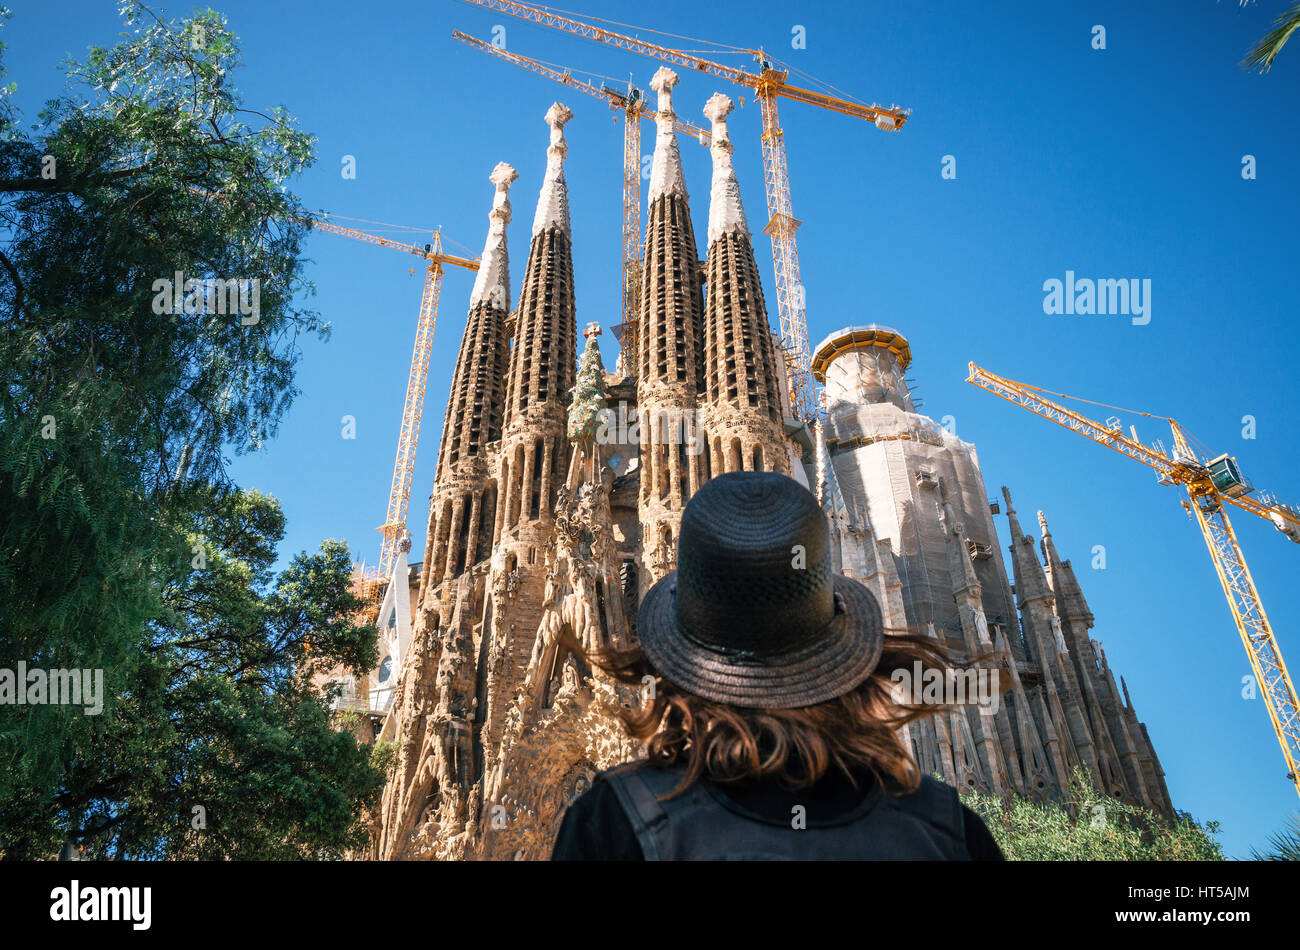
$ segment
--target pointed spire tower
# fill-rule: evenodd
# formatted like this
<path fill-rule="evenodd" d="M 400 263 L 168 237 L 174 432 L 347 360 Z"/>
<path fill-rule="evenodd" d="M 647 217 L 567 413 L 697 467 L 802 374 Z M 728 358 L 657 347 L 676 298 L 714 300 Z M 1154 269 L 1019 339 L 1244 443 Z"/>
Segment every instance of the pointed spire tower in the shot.
<path fill-rule="evenodd" d="M 708 436 L 713 474 L 743 470 L 766 470 L 788 474 L 789 459 L 784 440 L 778 382 L 779 374 L 759 276 L 735 170 L 726 119 L 735 106 L 729 97 L 715 92 L 703 111 L 712 124 L 711 152 L 713 167 L 708 234 L 708 266 L 705 320 L 706 406 L 702 416 Z"/>
<path fill-rule="evenodd" d="M 483 255 L 471 295 L 468 317 L 456 363 L 445 419 L 432 498 L 421 595 L 478 562 L 490 554 L 497 496 L 496 483 L 491 480 L 485 453 L 486 445 L 501 437 L 510 293 L 506 226 L 511 219 L 509 188 L 519 175 L 509 164 L 499 163 L 489 176 L 495 190 Z"/>
<path fill-rule="evenodd" d="M 495 189 L 488 235 L 470 299 L 470 309 L 454 373 L 438 463 L 437 478 L 452 475 L 461 460 L 480 456 L 483 446 L 499 438 L 501 433 L 507 346 L 506 328 L 510 302 L 509 269 L 506 229 L 512 214 L 509 198 L 510 185 L 519 177 L 514 168 L 503 162 L 495 167 L 490 177 Z"/>
<path fill-rule="evenodd" d="M 1040 509 L 1038 513 L 1043 557 L 1046 564 L 1046 573 L 1054 593 L 1058 612 L 1067 621 L 1081 625 L 1080 629 L 1085 630 L 1094 625 L 1094 617 L 1078 582 L 1070 562 L 1061 559 L 1055 545 L 1044 513 Z"/>
<path fill-rule="evenodd" d="M 687 501 L 709 475 L 695 419 L 698 392 L 703 388 L 703 302 L 699 263 L 674 121 L 672 91 L 679 81 L 676 73 L 665 67 L 656 72 L 650 85 L 658 94 L 657 130 L 648 196 L 649 207 L 642 277 L 637 376 L 637 398 L 640 417 L 640 480 L 638 504 L 645 548 L 644 570 L 639 572 L 642 590 L 672 569 L 680 514 Z"/>
<path fill-rule="evenodd" d="M 1066 729 L 1062 739 L 1072 744 L 1071 754 L 1077 757 L 1099 788 L 1103 787 L 1095 740 L 1069 648 L 1064 639 L 1055 606 L 1055 598 L 1034 545 L 1033 538 L 1023 534 L 1008 487 L 1002 487 L 1012 542 L 1011 548 L 1016 599 L 1026 640 L 1039 667 L 1048 692 L 1058 691 L 1058 699 L 1052 704 L 1061 708 Z"/>
<path fill-rule="evenodd" d="M 505 534 L 539 520 L 550 519 L 554 491 L 567 462 L 566 409 L 575 379 L 576 325 L 569 204 L 564 169 L 567 148 L 563 130 L 573 113 L 558 101 L 545 113 L 550 132 L 546 171 L 534 216 L 530 251 L 515 321 L 515 334 L 508 375 L 503 428 L 501 482 L 504 500 L 498 535 Z"/>
<path fill-rule="evenodd" d="M 509 359 L 502 433 L 497 458 L 500 492 L 491 570 L 492 616 L 508 613 L 510 624 L 498 630 L 488 653 L 481 647 L 479 694 L 486 698 L 485 707 L 476 709 L 484 768 L 490 769 L 503 732 L 506 710 L 522 686 L 543 611 L 550 552 L 555 540 L 554 503 L 568 467 L 567 412 L 576 375 L 577 335 L 569 204 L 564 168 L 567 151 L 563 128 L 573 115 L 569 108 L 556 101 L 544 116 L 550 131 L 546 168 L 533 220 L 530 251 L 514 317 L 514 343 Z"/>
<path fill-rule="evenodd" d="M 1069 561 L 1060 558 L 1045 515 L 1038 511 L 1041 544 L 1047 575 L 1052 587 L 1063 637 L 1068 644 L 1076 679 L 1081 688 L 1092 732 L 1096 740 L 1106 791 L 1156 809 L 1162 809 L 1161 791 L 1147 788 L 1148 774 L 1141 763 L 1140 744 L 1112 696 L 1113 683 L 1106 682 L 1109 675 L 1096 660 L 1095 648 L 1089 632 L 1094 623 L 1094 618 Z"/>

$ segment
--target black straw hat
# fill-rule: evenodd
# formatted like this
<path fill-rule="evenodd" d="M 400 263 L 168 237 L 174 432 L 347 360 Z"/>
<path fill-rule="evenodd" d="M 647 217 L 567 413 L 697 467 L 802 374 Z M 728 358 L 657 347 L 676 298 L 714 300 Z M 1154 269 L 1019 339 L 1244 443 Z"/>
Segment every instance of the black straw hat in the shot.
<path fill-rule="evenodd" d="M 638 636 L 647 659 L 668 681 L 700 697 L 741 707 L 796 708 L 826 701 L 857 687 L 875 668 L 883 648 L 883 623 L 879 604 L 866 586 L 832 571 L 827 520 L 812 494 L 789 477 L 773 473 L 735 472 L 708 480 L 685 506 L 680 527 L 677 568 L 650 588 L 638 612 Z"/>

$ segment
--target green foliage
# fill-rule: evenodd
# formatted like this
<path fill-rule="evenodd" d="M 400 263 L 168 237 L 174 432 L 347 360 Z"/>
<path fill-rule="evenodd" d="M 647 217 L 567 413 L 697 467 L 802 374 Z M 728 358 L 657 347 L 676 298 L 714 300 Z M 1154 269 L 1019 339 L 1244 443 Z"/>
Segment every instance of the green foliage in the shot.
<path fill-rule="evenodd" d="M 1300 26 L 1300 2 L 1280 13 L 1274 22 L 1274 28 L 1259 41 L 1241 63 L 1242 68 L 1248 71 L 1257 70 L 1262 73 L 1269 72 L 1275 58 Z M 1242 7 L 1254 0 L 1241 0 Z"/>
<path fill-rule="evenodd" d="M 386 775 L 396 759 L 397 753 L 397 743 L 393 741 L 376 741 L 371 748 L 370 759 L 371 767 Z"/>
<path fill-rule="evenodd" d="M 596 339 L 593 335 L 588 341 L 580 360 L 568 414 L 568 437 L 575 442 L 590 443 L 594 438 L 607 404 L 603 365 Z"/>
<path fill-rule="evenodd" d="M 355 732 L 361 725 L 363 718 L 360 713 L 352 711 L 335 713 L 335 725 L 340 731 L 351 732 Z M 337 689 L 337 683 L 334 688 Z"/>
<path fill-rule="evenodd" d="M 982 817 L 1008 860 L 1102 860 L 1125 861 L 1152 860 L 1223 860 L 1222 848 L 1213 838 L 1219 823 L 1210 821 L 1203 827 L 1184 813 L 1172 821 L 1146 809 L 1102 795 L 1094 789 L 1083 771 L 1075 770 L 1066 801 L 1041 804 L 1016 796 L 1005 802 L 995 796 L 974 792 L 962 795 L 966 805 Z"/>
<path fill-rule="evenodd" d="M 1293 813 L 1282 830 L 1269 836 L 1269 848 L 1263 852 L 1252 848 L 1252 857 L 1256 860 L 1283 861 L 1300 861 L 1300 813 Z"/>
<path fill-rule="evenodd" d="M 317 554 L 299 554 L 277 578 L 269 571 L 284 528 L 278 502 L 255 492 L 186 488 L 184 501 L 170 510 L 188 512 L 171 557 L 154 563 L 162 607 L 142 628 L 135 657 L 114 702 L 114 714 L 97 723 L 94 741 L 78 747 L 66 761 L 56 795 L 35 807 L 47 813 L 40 825 L 47 833 L 8 834 L 0 818 L 0 838 L 20 842 L 7 857 L 47 855 L 61 835 L 70 833 L 90 857 L 253 858 L 336 857 L 364 842 L 357 814 L 375 801 L 384 777 L 351 735 L 334 729 L 324 698 L 311 686 L 310 675 L 342 665 L 361 670 L 376 664 L 376 628 L 354 622 L 362 603 L 350 592 L 351 557 L 342 542 L 325 541 Z"/>
<path fill-rule="evenodd" d="M 363 670 L 374 664 L 374 629 L 357 624 L 347 547 L 333 540 L 271 573 L 285 521 L 275 500 L 233 487 L 225 471 L 229 454 L 254 450 L 271 436 L 293 397 L 300 338 L 328 328 L 296 302 L 309 292 L 299 248 L 307 227 L 286 182 L 312 162 L 313 141 L 283 109 L 247 109 L 232 82 L 240 64 L 239 40 L 213 10 L 166 23 L 137 2 L 125 4 L 122 42 L 65 65 L 68 87 L 42 110 L 33 130 L 21 131 L 8 84 L 0 90 L 0 380 L 0 657 L 32 666 L 104 670 L 104 714 L 87 717 L 80 706 L 0 705 L 0 851 L 6 857 L 50 856 L 69 837 L 94 856 L 284 857 L 338 854 L 359 842 L 356 814 L 374 799 L 381 779 L 352 737 L 332 729 L 325 703 L 308 685 L 311 672 L 337 665 Z M 184 278 L 259 281 L 257 322 L 226 313 L 156 313 L 157 281 Z"/>

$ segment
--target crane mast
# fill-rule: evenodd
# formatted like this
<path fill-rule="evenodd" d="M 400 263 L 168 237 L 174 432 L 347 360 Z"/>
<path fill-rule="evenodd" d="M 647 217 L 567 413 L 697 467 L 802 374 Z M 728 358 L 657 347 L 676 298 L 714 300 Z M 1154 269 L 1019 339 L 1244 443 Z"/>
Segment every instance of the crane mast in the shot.
<path fill-rule="evenodd" d="M 642 265 L 642 248 L 640 220 L 640 171 L 641 139 L 640 116 L 633 113 L 636 107 L 629 95 L 625 109 L 623 130 L 622 275 L 622 296 L 620 341 L 623 375 L 630 375 L 637 371 L 637 344 L 640 323 L 639 288 Z"/>
<path fill-rule="evenodd" d="M 762 116 L 762 150 L 769 221 L 764 230 L 772 242 L 780 330 L 789 378 L 792 410 L 801 419 L 813 419 L 818 413 L 818 402 L 811 370 L 804 290 L 795 235 L 800 223 L 794 216 L 783 134 L 778 117 L 777 98 L 784 97 L 873 122 L 879 128 L 889 131 L 901 130 L 909 115 L 901 108 L 866 104 L 791 85 L 786 72 L 774 67 L 762 50 L 745 50 L 761 68 L 756 73 L 713 62 L 688 52 L 654 44 L 515 0 L 466 0 L 476 5 L 742 85 L 755 90 Z"/>
<path fill-rule="evenodd" d="M 382 536 L 377 582 L 362 581 L 367 595 L 373 596 L 394 571 L 406 530 L 406 520 L 418 444 L 444 264 L 478 271 L 478 260 L 443 253 L 440 232 L 434 231 L 430 243 L 422 246 L 403 243 L 317 218 L 305 218 L 311 228 L 415 255 L 428 261 L 405 397 L 397 450 L 385 521 L 378 528 Z"/>
<path fill-rule="evenodd" d="M 1125 435 L 1117 418 L 1104 425 L 1046 398 L 1043 389 L 997 376 L 971 362 L 967 381 L 1158 471 L 1161 484 L 1182 485 L 1190 498 L 1184 505 L 1195 515 L 1258 683 L 1287 766 L 1287 777 L 1300 795 L 1300 703 L 1279 646 L 1226 511 L 1227 503 L 1269 520 L 1292 540 L 1300 539 L 1300 514 L 1290 507 L 1246 497 L 1252 490 L 1236 470 L 1235 461 L 1224 455 L 1211 460 L 1201 460 L 1179 422 L 1167 417 L 1174 438 L 1173 457 Z"/>

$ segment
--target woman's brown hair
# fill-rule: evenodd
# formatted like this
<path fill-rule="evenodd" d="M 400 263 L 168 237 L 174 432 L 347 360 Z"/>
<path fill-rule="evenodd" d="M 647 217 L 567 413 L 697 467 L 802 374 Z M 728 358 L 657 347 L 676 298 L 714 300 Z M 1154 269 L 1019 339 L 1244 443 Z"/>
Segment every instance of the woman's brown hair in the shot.
<path fill-rule="evenodd" d="M 839 768 L 856 785 L 864 770 L 899 794 L 916 790 L 921 780 L 918 767 L 898 731 L 901 726 L 936 712 L 934 707 L 903 705 L 894 699 L 894 670 L 906 669 L 911 676 L 918 661 L 923 669 L 945 669 L 951 661 L 942 643 L 926 635 L 886 635 L 882 654 L 874 671 L 862 683 L 845 694 L 812 706 L 791 709 L 745 708 L 712 701 L 684 691 L 659 675 L 639 648 L 585 654 L 573 641 L 567 646 L 616 681 L 643 690 L 641 707 L 618 710 L 629 736 L 646 743 L 649 762 L 661 768 L 685 763 L 685 775 L 673 795 L 681 794 L 703 775 L 719 783 L 771 777 L 790 789 L 808 788 L 833 768 Z M 647 703 L 644 688 L 653 683 Z"/>

